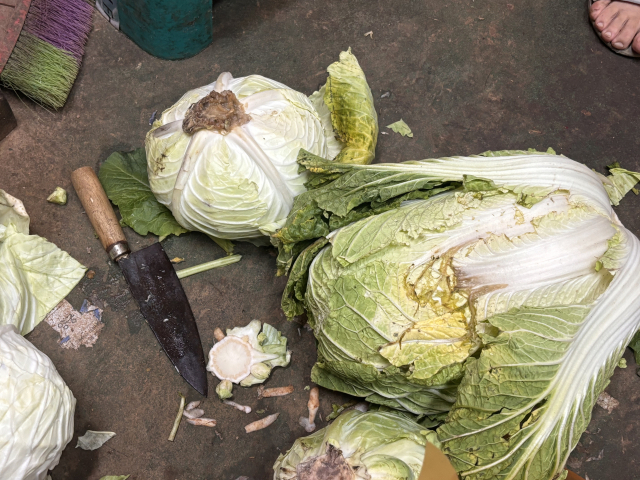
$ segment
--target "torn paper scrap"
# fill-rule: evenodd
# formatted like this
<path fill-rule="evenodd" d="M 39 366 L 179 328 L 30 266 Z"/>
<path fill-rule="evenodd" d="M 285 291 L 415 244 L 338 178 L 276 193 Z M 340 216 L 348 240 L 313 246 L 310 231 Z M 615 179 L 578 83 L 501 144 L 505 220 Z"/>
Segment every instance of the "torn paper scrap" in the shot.
<path fill-rule="evenodd" d="M 96 343 L 98 336 L 105 324 L 101 321 L 102 310 L 95 306 L 91 305 L 85 300 L 80 311 L 76 311 L 67 300 L 62 300 L 45 318 L 45 322 L 60 334 L 61 339 L 58 342 L 62 348 L 68 348 L 78 349 L 80 345 L 91 347 Z"/>

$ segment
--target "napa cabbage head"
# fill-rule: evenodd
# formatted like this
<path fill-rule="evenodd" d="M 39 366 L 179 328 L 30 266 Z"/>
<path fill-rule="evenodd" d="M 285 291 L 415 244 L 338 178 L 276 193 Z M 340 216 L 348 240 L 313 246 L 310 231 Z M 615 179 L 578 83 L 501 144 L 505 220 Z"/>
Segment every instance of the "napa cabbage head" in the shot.
<path fill-rule="evenodd" d="M 341 415 L 327 427 L 321 429 L 309 436 L 298 439 L 289 451 L 280 455 L 274 466 L 274 480 L 319 480 L 328 478 L 327 469 L 331 469 L 331 478 L 373 480 L 413 480 L 418 478 L 425 455 L 425 449 L 428 441 L 437 442 L 434 432 L 428 430 L 406 416 L 395 412 L 371 412 L 363 413 L 357 410 L 352 410 Z"/>
<path fill-rule="evenodd" d="M 422 414 L 450 410 L 436 419 L 444 422 L 437 431 L 440 443 L 463 479 L 551 480 L 562 474 L 567 458 L 588 425 L 595 400 L 606 385 L 625 348 L 640 326 L 640 278 L 640 242 L 622 225 L 612 208 L 636 183 L 640 175 L 612 165 L 609 176 L 601 175 L 581 164 L 559 155 L 523 152 L 500 152 L 477 157 L 459 157 L 372 166 L 339 166 L 308 157 L 300 162 L 312 168 L 319 187 L 300 196 L 284 228 L 273 239 L 280 248 L 282 268 L 292 267 L 282 306 L 291 317 L 306 310 L 318 341 L 318 361 L 312 372 L 312 380 L 326 387 L 364 397 L 373 402 Z M 309 245 L 318 232 L 327 232 Z"/>
<path fill-rule="evenodd" d="M 27 334 L 41 321 L 52 308 L 70 292 L 83 276 L 86 269 L 65 252 L 43 238 L 36 235 L 29 235 L 29 217 L 21 201 L 0 189 L 0 325 L 11 324 L 15 325 L 23 335 Z"/>
<path fill-rule="evenodd" d="M 340 61 L 329 67 L 329 80 L 319 91 L 309 97 L 278 82 L 258 75 L 235 78 L 229 73 L 222 73 L 214 83 L 187 92 L 175 105 L 164 111 L 147 136 L 145 143 L 150 187 L 158 200 L 169 208 L 180 225 L 189 230 L 197 230 L 220 239 L 251 240 L 273 232 L 283 224 L 292 206 L 294 197 L 305 191 L 306 173 L 299 173 L 296 161 L 299 150 L 303 149 L 326 158 L 359 163 L 370 163 L 373 158 L 378 130 L 377 119 L 372 96 L 361 68 L 350 50 L 340 55 Z"/>

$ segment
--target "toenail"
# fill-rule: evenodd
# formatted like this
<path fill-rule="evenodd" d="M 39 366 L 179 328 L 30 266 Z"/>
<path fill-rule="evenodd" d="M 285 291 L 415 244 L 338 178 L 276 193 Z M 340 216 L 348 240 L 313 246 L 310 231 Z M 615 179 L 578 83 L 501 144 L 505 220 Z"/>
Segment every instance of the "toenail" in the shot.
<path fill-rule="evenodd" d="M 603 34 L 605 37 L 611 37 L 612 33 L 611 35 L 611 32 L 608 32 L 608 31 Z"/>
<path fill-rule="evenodd" d="M 604 23 L 603 22 L 599 22 L 598 21 L 597 26 L 602 27 L 604 26 Z"/>
<path fill-rule="evenodd" d="M 624 46 L 623 45 L 621 42 L 616 42 L 612 44 L 614 45 L 613 46 L 620 49 Z"/>

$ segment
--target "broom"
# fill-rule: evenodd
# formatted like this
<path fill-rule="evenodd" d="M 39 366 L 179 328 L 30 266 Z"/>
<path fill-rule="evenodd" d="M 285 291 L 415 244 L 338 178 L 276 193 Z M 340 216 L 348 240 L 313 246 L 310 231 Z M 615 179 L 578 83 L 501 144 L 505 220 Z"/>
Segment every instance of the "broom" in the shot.
<path fill-rule="evenodd" d="M 0 0 L 0 83 L 7 88 L 19 91 L 41 105 L 55 109 L 62 107 L 65 103 L 79 70 L 91 25 L 93 7 L 82 0 Z"/>

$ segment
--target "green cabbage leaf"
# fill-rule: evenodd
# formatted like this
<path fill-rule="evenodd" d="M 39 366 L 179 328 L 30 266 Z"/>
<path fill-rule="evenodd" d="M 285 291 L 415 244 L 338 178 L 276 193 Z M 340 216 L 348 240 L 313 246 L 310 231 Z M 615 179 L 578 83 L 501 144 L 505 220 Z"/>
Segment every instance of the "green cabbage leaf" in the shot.
<path fill-rule="evenodd" d="M 84 275 L 86 268 L 52 243 L 36 235 L 29 235 L 29 218 L 21 202 L 0 189 L 0 325 L 13 324 L 24 335 L 32 331 L 57 304 L 71 291 Z"/>

